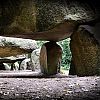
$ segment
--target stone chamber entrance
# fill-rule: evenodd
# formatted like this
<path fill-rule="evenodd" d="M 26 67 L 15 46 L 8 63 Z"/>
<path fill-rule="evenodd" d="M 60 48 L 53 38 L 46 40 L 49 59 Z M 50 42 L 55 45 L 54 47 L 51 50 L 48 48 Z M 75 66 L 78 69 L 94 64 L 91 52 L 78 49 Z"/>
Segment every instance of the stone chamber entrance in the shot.
<path fill-rule="evenodd" d="M 41 73 L 35 73 L 32 71 L 27 72 L 27 74 L 23 71 L 24 72 L 18 71 L 19 72 L 11 71 L 5 73 L 5 71 L 0 71 L 0 100 L 85 100 L 83 99 L 90 100 L 100 100 L 100 43 L 100 4 L 98 0 L 42 0 L 0 0 L 0 36 L 11 37 L 21 38 L 26 39 L 50 41 L 43 44 L 40 50 L 40 65 Z M 57 44 L 57 42 L 68 38 L 70 38 L 70 48 L 72 56 L 70 68 L 69 72 L 70 76 L 59 74 L 62 56 L 63 51 L 60 45 Z M 4 54 L 9 55 L 14 55 L 28 52 L 32 52 L 28 50 L 30 49 L 21 48 L 17 45 L 17 49 L 13 43 L 10 47 L 6 45 L 0 45 L 0 56 L 4 57 Z M 7 60 L 7 62 L 12 61 L 13 60 Z M 21 58 L 20 62 L 23 60 Z"/>

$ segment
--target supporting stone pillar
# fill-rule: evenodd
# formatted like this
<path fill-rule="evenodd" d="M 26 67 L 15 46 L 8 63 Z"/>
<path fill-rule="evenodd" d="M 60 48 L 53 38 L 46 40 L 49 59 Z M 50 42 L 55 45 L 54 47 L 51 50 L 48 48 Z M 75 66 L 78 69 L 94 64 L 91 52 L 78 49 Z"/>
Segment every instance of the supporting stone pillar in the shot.
<path fill-rule="evenodd" d="M 73 63 L 71 67 L 69 75 L 70 74 L 75 74 L 75 73 L 79 76 L 86 76 L 95 75 L 99 75 L 100 73 L 99 74 L 100 70 L 99 72 L 100 66 L 100 46 L 98 42 L 91 33 L 84 28 L 80 27 L 79 27 L 78 31 L 71 36 L 71 42 L 70 46 L 71 46 L 72 57 L 72 61 Z M 74 73 L 73 71 L 74 68 Z"/>
<path fill-rule="evenodd" d="M 21 70 L 20 66 L 21 66 L 22 61 L 18 61 L 19 66 L 18 70 Z"/>
<path fill-rule="evenodd" d="M 12 62 L 11 65 L 11 72 L 13 70 L 17 70 L 17 68 L 15 64 L 16 60 L 15 62 Z M 18 69 L 19 71 L 19 68 Z"/>
<path fill-rule="evenodd" d="M 11 63 L 11 70 L 15 69 L 14 68 L 14 63 Z"/>
<path fill-rule="evenodd" d="M 31 61 L 27 62 L 27 69 L 34 71 L 35 71 L 34 64 L 33 66 L 31 55 L 32 55 L 32 51 L 31 53 L 28 53 L 28 58 L 30 58 L 30 60 Z"/>
<path fill-rule="evenodd" d="M 40 52 L 40 64 L 41 72 L 44 74 L 48 75 L 52 75 L 58 73 L 58 69 L 60 68 L 60 64 L 62 56 L 62 50 L 60 46 L 55 43 L 57 42 L 48 42 L 44 44 L 43 45 Z"/>

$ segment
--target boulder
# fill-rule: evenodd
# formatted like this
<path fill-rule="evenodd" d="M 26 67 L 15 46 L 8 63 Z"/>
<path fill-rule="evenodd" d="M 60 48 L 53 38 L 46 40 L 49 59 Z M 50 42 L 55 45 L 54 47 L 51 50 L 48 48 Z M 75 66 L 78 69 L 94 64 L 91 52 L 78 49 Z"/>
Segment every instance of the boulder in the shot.
<path fill-rule="evenodd" d="M 64 39 L 68 37 L 76 30 L 77 26 L 78 23 L 82 24 L 87 22 L 94 21 L 98 20 L 99 16 L 99 5 L 95 4 L 99 1 L 95 0 L 89 1 L 90 0 L 85 1 L 73 0 L 68 1 L 68 0 L 45 0 L 23 0 L 11 1 L 13 0 L 8 0 L 5 2 L 4 0 L 0 0 L 0 35 L 6 36 L 28 38 L 40 40 L 45 40 L 56 41 Z"/>
<path fill-rule="evenodd" d="M 20 55 L 28 53 L 30 53 L 37 48 L 37 46 L 36 41 L 28 39 L 13 38 L 5 37 L 0 37 L 0 57 L 6 57 Z"/>
<path fill-rule="evenodd" d="M 57 42 L 55 42 L 51 41 L 53 42 L 48 42 L 43 45 L 40 52 L 40 65 L 41 71 L 43 74 L 50 75 L 57 74 L 59 72 L 60 66 L 62 55 L 62 51 L 61 47 L 57 44 L 55 43 Z"/>
<path fill-rule="evenodd" d="M 0 70 L 10 70 L 10 66 L 8 64 L 0 62 Z"/>
<path fill-rule="evenodd" d="M 2 68 L 0 69 L 5 70 L 20 70 L 20 65 L 21 63 L 26 57 L 23 56 L 23 57 L 18 56 L 20 57 L 15 57 L 11 56 L 9 57 L 0 58 L 0 63 Z M 6 69 L 1 69 L 4 67 Z"/>
<path fill-rule="evenodd" d="M 23 60 L 20 65 L 20 70 L 34 70 L 34 66 L 32 66 L 30 62 L 30 58 L 27 58 Z"/>
<path fill-rule="evenodd" d="M 73 46 L 71 46 L 73 55 L 73 58 L 76 54 L 73 53 L 75 46 L 79 45 L 79 51 L 83 53 L 83 49 L 80 49 L 81 45 L 76 43 L 77 40 L 80 43 L 80 39 L 78 39 L 77 34 L 79 30 L 77 31 L 79 25 L 82 25 L 82 24 L 90 24 L 93 25 L 94 23 L 97 23 L 98 21 L 100 21 L 100 12 L 99 12 L 100 3 L 97 0 L 86 0 L 86 1 L 81 0 L 80 2 L 79 0 L 16 0 L 17 1 L 7 0 L 6 2 L 4 0 L 0 0 L 0 34 L 1 36 L 9 36 L 9 37 L 20 37 L 20 38 L 34 39 L 34 40 L 48 40 L 48 41 L 53 41 L 53 42 L 59 41 L 69 37 L 72 35 L 72 44 Z M 43 48 L 41 49 L 41 52 L 43 52 L 40 54 L 40 63 L 42 72 L 44 72 L 46 71 L 47 74 L 57 73 L 57 66 L 56 65 L 58 64 L 58 59 L 59 59 L 57 52 L 62 51 L 60 49 L 58 50 L 57 48 L 57 52 L 55 50 L 55 46 L 57 46 L 56 44 L 54 46 L 52 46 L 50 48 L 48 46 L 44 44 L 43 46 Z M 92 66 L 93 65 L 93 69 L 95 69 L 95 67 L 94 66 L 96 65 L 96 61 L 97 61 L 95 53 L 96 54 L 96 50 L 98 52 L 98 45 L 96 43 L 93 43 L 93 41 L 96 41 L 89 37 L 88 32 L 86 32 L 86 36 L 83 35 L 84 38 L 83 39 L 85 41 L 85 40 L 89 42 L 86 42 L 87 44 L 86 45 L 84 45 L 84 52 L 90 51 L 88 52 L 89 56 L 86 53 L 87 61 L 91 62 L 92 60 L 88 60 L 90 57 L 93 57 L 93 60 L 94 62 L 91 64 L 90 63 L 87 63 L 87 66 L 88 66 L 88 64 Z M 15 47 L 7 47 L 7 45 L 5 46 L 5 48 L 1 47 L 1 54 L 2 56 L 8 56 L 12 54 L 12 55 L 15 55 L 21 53 L 25 53 L 25 49 L 19 48 L 19 47 L 15 49 Z M 50 55 L 52 51 L 55 57 L 54 59 L 54 64 L 55 64 L 54 69 L 52 68 L 53 63 L 51 61 L 52 56 Z M 49 67 L 48 67 L 50 63 L 52 63 L 51 66 L 51 72 L 49 73 L 47 72 L 47 70 Z M 96 71 L 92 72 L 89 72 L 89 75 L 92 75 L 95 74 Z M 47 56 L 48 59 L 49 59 L 49 61 L 46 61 L 44 58 Z M 83 60 L 83 58 L 80 58 L 78 59 L 79 61 Z M 90 44 L 91 47 L 88 47 L 88 44 Z M 43 55 L 41 56 L 42 53 L 47 55 Z M 87 47 L 89 48 L 87 50 L 85 49 Z M 46 54 L 46 50 L 49 54 Z M 84 55 L 81 55 L 82 57 L 85 57 Z M 81 73 L 81 71 L 78 70 L 79 73 Z M 84 72 L 85 74 L 84 75 L 87 75 L 87 73 Z M 74 38 L 75 36 L 74 36 L 76 34 L 76 38 Z M 73 59 L 73 61 L 78 62 Z M 73 36 L 73 33 L 76 33 Z M 48 50 L 48 47 L 51 51 Z M 74 43 L 74 39 L 76 40 Z M 42 56 L 44 57 L 42 60 Z M 93 51 L 91 50 L 92 47 Z M 91 54 L 92 51 L 93 55 Z M 45 70 L 46 67 L 48 68 Z M 78 53 L 80 55 L 81 53 Z M 81 65 L 82 63 L 79 63 Z M 78 75 L 81 75 L 81 74 L 78 74 Z M 56 53 L 57 55 L 55 56 Z M 85 39 L 85 37 L 87 38 Z M 42 49 L 44 50 L 42 51 Z M 5 54 L 5 52 L 7 53 Z M 92 55 L 90 56 L 90 54 Z M 58 58 L 56 58 L 57 56 Z M 83 61 L 83 63 L 85 62 Z M 84 68 L 84 67 L 81 67 Z M 92 67 L 91 70 L 92 70 Z M 77 50 L 76 51 L 77 52 Z M 43 70 L 42 69 L 43 68 Z"/>
<path fill-rule="evenodd" d="M 83 27 L 79 27 L 79 28 L 71 37 L 71 42 L 70 47 L 71 45 L 72 58 L 72 62 L 71 66 L 72 65 L 70 70 L 70 74 L 77 74 L 79 76 L 85 76 L 96 75 L 100 75 L 100 46 L 99 42 L 95 39 L 94 35 L 90 33 L 87 29 Z"/>
<path fill-rule="evenodd" d="M 35 49 L 37 50 L 32 51 L 31 55 L 32 65 L 34 66 L 34 70 L 40 72 L 40 59 L 39 61 L 40 55 L 40 49 Z"/>
<path fill-rule="evenodd" d="M 5 67 L 6 70 L 10 70 L 11 66 L 10 68 L 9 64 L 5 63 L 3 63 Z"/>

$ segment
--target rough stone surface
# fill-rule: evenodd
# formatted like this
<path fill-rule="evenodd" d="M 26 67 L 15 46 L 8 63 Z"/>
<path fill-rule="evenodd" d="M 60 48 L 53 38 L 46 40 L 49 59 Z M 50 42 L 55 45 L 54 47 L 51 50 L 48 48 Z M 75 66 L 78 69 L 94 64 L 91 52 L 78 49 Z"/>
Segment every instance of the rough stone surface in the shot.
<path fill-rule="evenodd" d="M 99 75 L 100 73 L 100 44 L 98 42 L 91 33 L 84 28 L 80 27 L 79 27 L 78 31 L 74 33 L 71 37 L 71 46 L 72 58 L 73 64 L 72 64 L 73 66 L 71 67 L 74 67 L 74 70 L 72 71 L 76 72 L 77 75 L 80 76 L 84 76 L 95 75 Z M 72 74 L 74 72 L 70 73 Z"/>
<path fill-rule="evenodd" d="M 62 50 L 60 46 L 55 43 L 57 42 L 48 42 L 44 44 L 41 49 L 40 54 L 40 64 L 41 72 L 48 75 L 53 74 L 59 73 L 58 72 L 58 70 L 60 66 L 62 55 Z"/>
<path fill-rule="evenodd" d="M 31 54 L 32 64 L 34 66 L 34 70 L 40 72 L 40 58 L 39 60 L 40 56 L 40 49 L 38 49 L 34 50 Z"/>
<path fill-rule="evenodd" d="M 19 55 L 32 52 L 32 51 L 36 49 L 37 47 L 36 41 L 28 39 L 13 38 L 5 37 L 0 37 L 0 57 L 6 57 Z"/>
<path fill-rule="evenodd" d="M 2 68 L 0 70 L 19 70 L 20 69 L 20 65 L 23 60 L 27 58 L 25 57 L 19 57 L 21 56 L 17 57 L 9 56 L 11 57 L 8 57 L 0 58 L 0 63 Z M 3 69 L 4 66 L 5 69 Z"/>
<path fill-rule="evenodd" d="M 67 0 L 40 0 L 18 0 L 13 2 L 12 0 L 8 0 L 5 2 L 4 0 L 0 0 L 0 33 L 1 35 L 17 37 L 30 38 L 36 39 L 53 40 L 60 40 L 70 36 L 68 35 L 72 33 L 73 33 L 77 25 L 72 21 L 78 21 L 79 23 L 92 21 L 93 20 L 97 19 L 98 15 L 95 3 L 92 4 L 91 2 L 87 0 L 87 2 L 76 0 L 70 0 L 70 2 Z M 61 29 L 63 28 L 58 25 L 66 21 L 67 22 L 71 21 L 71 27 L 69 23 L 67 26 L 67 28 Z M 56 33 L 55 31 L 55 27 L 59 27 L 56 29 Z M 53 37 L 54 35 L 55 37 L 54 39 Z M 91 1 L 95 2 L 93 0 Z M 66 26 L 66 24 L 63 25 Z M 41 33 L 36 33 L 39 32 Z M 60 27 L 60 31 L 59 29 Z M 53 36 L 52 35 L 53 33 Z M 60 34 L 62 35 L 59 35 Z"/>
<path fill-rule="evenodd" d="M 20 70 L 33 70 L 34 72 L 34 69 L 35 65 L 34 67 L 30 59 L 30 58 L 27 58 L 23 60 L 20 65 Z"/>

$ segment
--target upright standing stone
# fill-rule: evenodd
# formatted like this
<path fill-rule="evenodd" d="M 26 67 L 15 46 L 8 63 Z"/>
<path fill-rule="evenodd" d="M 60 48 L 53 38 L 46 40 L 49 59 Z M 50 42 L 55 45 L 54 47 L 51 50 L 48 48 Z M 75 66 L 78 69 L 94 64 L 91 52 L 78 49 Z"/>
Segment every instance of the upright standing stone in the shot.
<path fill-rule="evenodd" d="M 34 69 L 36 72 L 40 72 L 41 71 L 40 68 L 40 60 L 39 62 L 40 54 L 40 49 L 35 49 L 37 50 L 33 50 L 31 54 L 32 66 L 33 64 Z"/>
<path fill-rule="evenodd" d="M 72 64 L 77 75 L 80 76 L 86 76 L 95 75 L 99 75 L 100 73 L 99 74 L 100 64 L 100 56 L 99 58 L 100 52 L 100 46 L 98 42 L 91 33 L 84 28 L 80 27 L 79 27 L 78 31 L 71 36 L 71 46 L 72 58 L 73 64 Z M 72 68 L 72 67 L 71 65 L 70 74 L 75 74 L 71 71 L 73 71 Z"/>
<path fill-rule="evenodd" d="M 58 73 L 58 69 L 59 69 L 62 56 L 62 50 L 60 46 L 55 43 L 57 42 L 48 42 L 44 44 L 41 49 L 40 54 L 40 64 L 41 72 L 45 74 L 50 75 Z"/>

